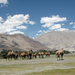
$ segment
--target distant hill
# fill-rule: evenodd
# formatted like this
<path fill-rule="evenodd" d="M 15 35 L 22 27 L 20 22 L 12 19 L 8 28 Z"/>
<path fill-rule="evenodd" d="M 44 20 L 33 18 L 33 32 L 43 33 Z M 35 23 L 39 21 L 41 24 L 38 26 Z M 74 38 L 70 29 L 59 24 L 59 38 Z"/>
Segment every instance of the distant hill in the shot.
<path fill-rule="evenodd" d="M 21 34 L 17 34 L 11 35 L 4 33 L 5 34 L 0 34 L 0 50 L 5 49 L 13 50 L 16 51 L 16 50 L 19 51 L 27 51 L 31 49 L 34 51 L 37 51 L 41 49 L 47 50 L 51 50 L 50 49 L 43 45 L 41 43 L 34 40 L 26 36 Z"/>
<path fill-rule="evenodd" d="M 60 48 L 64 48 L 66 50 L 75 50 L 75 30 L 71 31 L 67 30 L 68 31 L 51 31 L 42 35 L 39 36 L 34 39 L 34 40 L 38 41 L 49 48 L 53 49 L 54 48 L 59 49 Z"/>

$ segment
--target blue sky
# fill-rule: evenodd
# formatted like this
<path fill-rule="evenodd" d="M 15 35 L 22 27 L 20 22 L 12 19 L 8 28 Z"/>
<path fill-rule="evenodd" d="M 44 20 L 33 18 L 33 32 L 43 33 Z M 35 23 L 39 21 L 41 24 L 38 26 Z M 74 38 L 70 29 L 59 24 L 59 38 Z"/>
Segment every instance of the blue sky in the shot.
<path fill-rule="evenodd" d="M 75 30 L 75 0 L 0 0 L 0 33 L 7 33 L 12 34 L 19 33 L 30 36 L 30 37 L 34 38 L 42 34 L 46 33 L 50 31 L 56 31 L 71 30 Z"/>

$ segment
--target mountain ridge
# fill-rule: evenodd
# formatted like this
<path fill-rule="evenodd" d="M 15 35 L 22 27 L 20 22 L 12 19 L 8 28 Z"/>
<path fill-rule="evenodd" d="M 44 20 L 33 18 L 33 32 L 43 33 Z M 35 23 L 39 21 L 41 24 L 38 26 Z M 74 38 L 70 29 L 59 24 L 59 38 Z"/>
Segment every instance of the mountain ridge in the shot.
<path fill-rule="evenodd" d="M 74 49 L 75 51 L 75 30 L 71 31 L 72 30 L 67 30 L 63 31 L 51 31 L 47 33 L 41 35 L 35 38 L 34 40 L 38 41 L 49 48 L 52 48 L 50 49 L 54 48 L 59 49 L 60 48 L 64 48 L 65 50 Z"/>
<path fill-rule="evenodd" d="M 50 48 L 47 48 L 47 47 L 43 45 L 39 42 L 28 37 L 22 34 L 17 34 L 11 35 L 4 33 L 2 34 L 0 34 L 0 50 L 5 49 L 15 50 L 22 51 L 27 51 L 31 49 L 34 51 L 37 51 L 41 49 L 50 50 Z"/>

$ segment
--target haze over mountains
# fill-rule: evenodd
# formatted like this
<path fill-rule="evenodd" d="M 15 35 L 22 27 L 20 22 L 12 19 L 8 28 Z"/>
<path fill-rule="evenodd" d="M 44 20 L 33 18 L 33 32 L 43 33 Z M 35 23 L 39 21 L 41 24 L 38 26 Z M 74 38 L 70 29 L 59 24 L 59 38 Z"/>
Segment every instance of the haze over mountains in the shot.
<path fill-rule="evenodd" d="M 60 48 L 64 48 L 66 50 L 75 50 L 75 30 L 71 31 L 67 30 L 65 31 L 51 31 L 42 35 L 39 36 L 34 39 L 37 41 L 38 41 L 44 45 L 52 49 L 54 48 L 59 49 Z"/>
<path fill-rule="evenodd" d="M 5 49 L 13 50 L 16 51 L 16 50 L 19 51 L 27 51 L 31 49 L 34 51 L 37 51 L 41 49 L 49 50 L 51 50 L 40 43 L 26 36 L 21 34 L 17 34 L 11 35 L 4 33 L 5 34 L 0 34 L 0 50 Z"/>

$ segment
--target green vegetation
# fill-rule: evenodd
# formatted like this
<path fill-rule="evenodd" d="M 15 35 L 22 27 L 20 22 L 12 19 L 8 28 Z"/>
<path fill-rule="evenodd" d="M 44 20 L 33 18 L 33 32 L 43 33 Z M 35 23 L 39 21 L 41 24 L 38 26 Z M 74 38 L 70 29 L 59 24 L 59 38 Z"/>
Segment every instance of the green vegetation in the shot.
<path fill-rule="evenodd" d="M 6 56 L 9 50 L 7 50 L 3 49 L 0 53 L 0 58 L 6 58 Z"/>
<path fill-rule="evenodd" d="M 6 56 L 9 50 L 5 49 L 3 49 L 0 53 L 0 58 L 6 58 Z M 41 50 L 37 51 L 37 53 L 40 52 L 44 52 L 44 53 L 48 51 L 46 50 Z M 49 51 L 51 55 L 52 53 L 52 55 L 56 53 L 56 51 Z M 20 55 L 20 53 L 23 52 L 27 52 L 25 51 L 18 51 L 19 57 Z M 64 51 L 64 55 L 65 54 L 71 53 L 68 51 Z M 35 53 L 35 52 L 34 51 L 34 53 Z"/>
<path fill-rule="evenodd" d="M 64 50 L 65 55 L 66 54 L 71 53 L 68 51 Z"/>
<path fill-rule="evenodd" d="M 57 50 L 52 50 L 54 51 L 48 51 L 49 52 L 51 53 L 49 54 L 55 54 Z M 64 54 L 69 54 L 71 52 L 64 50 Z M 48 52 L 46 51 L 48 50 L 40 50 L 37 52 L 45 52 L 43 53 Z"/>
<path fill-rule="evenodd" d="M 73 69 L 57 69 L 45 71 L 39 72 L 35 72 L 27 74 L 22 74 L 25 75 L 75 75 L 75 68 L 71 68 Z"/>

